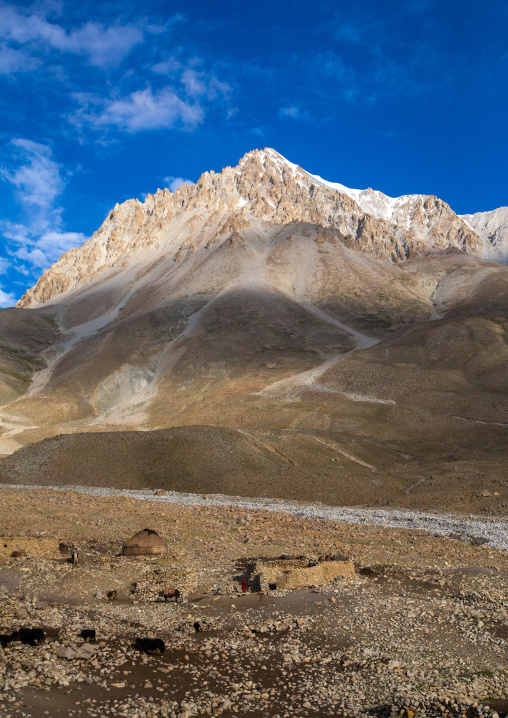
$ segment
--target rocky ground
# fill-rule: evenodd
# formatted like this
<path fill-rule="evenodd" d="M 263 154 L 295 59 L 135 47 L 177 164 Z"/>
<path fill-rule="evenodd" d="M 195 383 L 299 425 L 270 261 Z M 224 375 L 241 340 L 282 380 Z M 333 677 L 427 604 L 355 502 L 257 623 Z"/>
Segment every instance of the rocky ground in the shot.
<path fill-rule="evenodd" d="M 0 717 L 7 718 L 26 716 L 136 716 L 143 717 L 208 715 L 289 717 L 296 716 L 502 716 L 508 711 L 508 668 L 505 645 L 508 634 L 508 555 L 467 532 L 439 535 L 430 521 L 428 531 L 341 522 L 337 519 L 233 505 L 188 505 L 160 501 L 161 497 L 95 496 L 74 491 L 24 490 L 0 487 L 0 633 L 8 634 L 22 626 L 43 628 L 47 641 L 37 648 L 13 642 L 0 650 Z M 326 552 L 351 557 L 357 570 L 353 577 L 294 590 L 241 593 L 240 581 L 250 559 L 285 554 L 307 555 L 311 560 Z M 146 526 L 155 530 L 168 541 L 168 555 L 138 559 L 119 556 L 123 540 Z M 135 637 L 162 637 L 166 646 L 165 654 L 145 656 L 131 648 Z M 177 586 L 182 589 L 182 603 L 159 601 L 159 588 Z M 78 635 L 84 628 L 96 628 L 97 642 L 86 645 Z M 79 550 L 79 564 L 69 563 L 72 546 Z M 118 601 L 105 598 L 109 590 L 117 590 Z M 205 630 L 197 633 L 193 626 L 197 620 Z"/>

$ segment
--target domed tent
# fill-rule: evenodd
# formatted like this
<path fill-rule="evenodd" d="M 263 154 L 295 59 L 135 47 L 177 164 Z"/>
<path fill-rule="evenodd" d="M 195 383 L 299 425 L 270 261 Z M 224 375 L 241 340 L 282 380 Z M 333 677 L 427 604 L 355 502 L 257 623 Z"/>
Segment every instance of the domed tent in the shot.
<path fill-rule="evenodd" d="M 154 531 L 150 529 L 144 529 L 125 541 L 122 550 L 122 554 L 128 556 L 154 555 L 166 553 L 168 549 L 165 541 Z"/>

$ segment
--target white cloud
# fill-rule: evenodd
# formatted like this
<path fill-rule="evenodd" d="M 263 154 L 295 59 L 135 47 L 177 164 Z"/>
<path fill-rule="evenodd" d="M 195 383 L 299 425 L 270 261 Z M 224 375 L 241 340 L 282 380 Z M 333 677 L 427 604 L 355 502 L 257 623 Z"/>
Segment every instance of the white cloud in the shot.
<path fill-rule="evenodd" d="M 130 133 L 148 130 L 168 129 L 180 124 L 187 129 L 195 128 L 203 119 L 205 113 L 199 103 L 195 100 L 189 101 L 181 99 L 172 88 L 166 87 L 155 93 L 149 88 L 137 91 L 124 98 L 103 101 L 98 98 L 93 98 L 76 95 L 85 105 L 76 118 L 78 122 L 90 123 L 96 127 L 115 127 Z"/>
<path fill-rule="evenodd" d="M 144 38 L 143 32 L 138 28 L 132 25 L 122 26 L 105 27 L 97 23 L 89 22 L 81 28 L 73 31 L 68 35 L 65 49 L 71 52 L 87 55 L 90 63 L 101 67 L 117 65 L 129 54 L 133 47 L 143 42 Z"/>
<path fill-rule="evenodd" d="M 0 176 L 9 182 L 15 187 L 18 200 L 24 205 L 35 205 L 42 209 L 52 207 L 56 197 L 63 189 L 64 184 L 60 174 L 60 166 L 53 160 L 51 148 L 36 142 L 26 139 L 14 139 L 10 144 L 14 149 L 14 153 L 17 157 L 25 162 L 12 171 L 4 167 L 0 168 Z"/>
<path fill-rule="evenodd" d="M 62 52 L 67 52 L 86 56 L 91 64 L 103 67 L 117 65 L 129 54 L 133 47 L 143 42 L 145 38 L 145 28 L 132 25 L 115 25 L 107 27 L 100 23 L 90 21 L 81 27 L 68 32 L 60 25 L 48 21 L 43 13 L 35 11 L 24 14 L 18 8 L 4 4 L 0 9 L 0 36 L 6 40 L 19 45 L 30 45 L 33 51 L 35 44 L 41 47 L 47 47 Z M 21 65 L 17 67 L 13 66 L 13 69 L 27 69 Z M 147 26 L 147 32 L 151 29 Z"/>
<path fill-rule="evenodd" d="M 62 254 L 75 247 L 82 245 L 88 239 L 84 234 L 75 232 L 63 232 L 55 229 L 51 229 L 38 236 L 34 236 L 30 233 L 21 233 L 17 235 L 17 239 L 22 245 L 14 253 L 15 257 L 29 263 L 34 269 L 43 270 L 58 259 Z M 15 235 L 9 238 L 16 240 Z M 7 231 L 4 235 L 9 236 Z"/>
<path fill-rule="evenodd" d="M 38 60 L 22 49 L 17 49 L 6 46 L 0 47 L 0 74 L 5 75 L 10 75 L 20 71 L 25 71 L 33 69 L 39 65 Z"/>
<path fill-rule="evenodd" d="M 10 268 L 20 273 L 38 276 L 42 270 L 48 267 L 66 251 L 83 243 L 88 238 L 81 233 L 65 231 L 62 225 L 62 209 L 57 202 L 58 197 L 65 188 L 65 182 L 62 176 L 62 167 L 54 160 L 51 147 L 26 139 L 11 140 L 10 146 L 12 153 L 11 167 L 0 168 L 0 177 L 13 186 L 14 194 L 22 211 L 22 221 L 17 223 L 7 220 L 0 222 L 0 230 L 5 242 L 5 250 L 12 258 Z M 5 258 L 0 258 L 0 272 L 5 263 Z"/>
<path fill-rule="evenodd" d="M 176 73 L 180 71 L 182 67 L 182 63 L 176 57 L 171 57 L 167 59 L 159 62 L 152 66 L 151 69 L 154 73 L 162 75 L 172 76 Z"/>
<path fill-rule="evenodd" d="M 164 183 L 167 184 L 171 192 L 175 191 L 184 184 L 193 185 L 194 183 L 193 181 L 179 177 L 168 176 L 163 179 Z"/>
<path fill-rule="evenodd" d="M 259 126 L 255 127 L 253 127 L 248 130 L 250 133 L 258 137 L 264 137 L 266 134 L 266 128 Z"/>
<path fill-rule="evenodd" d="M 299 107 L 292 105 L 291 106 L 281 107 L 278 112 L 279 117 L 284 118 L 289 118 L 298 119 L 301 115 L 301 111 Z"/>
<path fill-rule="evenodd" d="M 14 306 L 16 300 L 13 292 L 6 293 L 0 286 L 0 308 L 5 308 Z"/>
<path fill-rule="evenodd" d="M 8 270 L 10 263 L 8 259 L 4 257 L 0 257 L 0 274 L 4 273 Z"/>
<path fill-rule="evenodd" d="M 204 74 L 190 68 L 186 68 L 181 75 L 181 81 L 187 94 L 191 97 L 200 97 L 208 93 L 208 89 Z"/>

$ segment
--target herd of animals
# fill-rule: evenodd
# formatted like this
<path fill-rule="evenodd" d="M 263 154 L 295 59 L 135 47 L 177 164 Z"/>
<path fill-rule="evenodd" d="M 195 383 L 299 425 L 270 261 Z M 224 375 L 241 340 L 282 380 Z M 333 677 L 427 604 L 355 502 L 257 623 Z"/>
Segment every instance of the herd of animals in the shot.
<path fill-rule="evenodd" d="M 45 643 L 45 636 L 44 631 L 40 628 L 34 628 L 22 627 L 17 630 L 9 634 L 0 634 L 0 646 L 3 648 L 7 647 L 9 643 L 18 641 L 26 645 L 34 647 Z M 163 656 L 165 649 L 165 644 L 163 640 L 159 638 L 153 638 L 143 637 L 141 638 L 136 638 L 132 646 L 136 650 L 146 653 L 148 655 L 156 651 Z M 181 598 L 181 593 L 179 589 L 163 589 L 158 596 L 166 602 L 170 599 L 174 599 L 175 602 L 180 602 Z M 96 639 L 96 629 L 84 629 L 77 635 L 87 642 L 94 642 Z M 110 590 L 106 595 L 109 600 L 117 600 L 117 590 Z M 194 625 L 196 632 L 203 630 L 203 626 L 197 620 Z"/>
<path fill-rule="evenodd" d="M 45 632 L 40 628 L 22 627 L 9 634 L 0 634 L 0 647 L 5 648 L 9 643 L 18 641 L 22 643 L 34 647 L 45 643 Z M 137 637 L 132 645 L 134 649 L 149 655 L 157 651 L 162 656 L 165 650 L 165 642 L 159 638 Z M 182 599 L 181 591 L 177 588 L 166 589 L 161 590 L 157 596 L 165 602 L 172 599 L 179 604 Z M 96 629 L 84 629 L 77 635 L 87 642 L 94 642 L 96 638 Z M 316 565 L 320 562 L 338 560 L 343 560 L 342 556 L 327 555 L 319 557 L 317 561 L 309 562 L 309 565 Z M 195 632 L 206 630 L 207 626 L 205 622 L 196 621 L 193 625 Z M 114 600 L 118 598 L 116 590 L 111 590 L 106 593 L 107 599 Z M 303 556 L 299 557 L 295 555 L 283 554 L 281 559 L 294 558 L 306 558 Z M 77 552 L 73 551 L 70 563 L 77 563 Z M 242 578 L 242 592 L 246 589 L 245 578 Z"/>
<path fill-rule="evenodd" d="M 45 636 L 44 631 L 40 628 L 28 628 L 24 627 L 10 634 L 0 634 L 0 644 L 4 649 L 10 642 L 19 641 L 23 644 L 34 647 L 45 643 Z M 158 638 L 145 638 L 136 638 L 132 646 L 136 650 L 149 654 L 158 651 L 160 655 L 164 654 L 165 648 L 165 644 L 163 640 Z M 83 629 L 78 635 L 87 642 L 95 642 L 96 638 L 96 629 Z"/>

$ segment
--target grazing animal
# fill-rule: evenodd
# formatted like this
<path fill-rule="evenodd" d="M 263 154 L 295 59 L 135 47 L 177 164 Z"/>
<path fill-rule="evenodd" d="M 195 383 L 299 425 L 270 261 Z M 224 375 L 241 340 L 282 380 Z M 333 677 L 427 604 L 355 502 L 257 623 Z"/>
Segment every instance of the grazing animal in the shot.
<path fill-rule="evenodd" d="M 107 592 L 107 598 L 110 600 L 117 600 L 117 591 L 115 590 L 111 590 Z"/>
<path fill-rule="evenodd" d="M 135 649 L 146 653 L 148 655 L 152 652 L 158 650 L 161 656 L 165 650 L 165 645 L 163 639 L 141 638 L 137 638 L 133 646 Z"/>
<path fill-rule="evenodd" d="M 174 598 L 175 602 L 178 602 L 180 598 L 181 594 L 179 590 L 180 589 L 175 588 L 173 589 L 163 589 L 159 594 L 162 599 L 163 597 L 166 603 L 168 599 L 173 598 Z"/>
<path fill-rule="evenodd" d="M 200 621 L 195 621 L 193 625 L 195 631 L 198 632 L 213 630 L 214 626 L 213 623 L 206 620 L 202 620 Z"/>
<path fill-rule="evenodd" d="M 12 638 L 12 634 L 0 634 L 0 645 L 4 648 L 13 640 Z"/>
<path fill-rule="evenodd" d="M 39 628 L 20 628 L 18 631 L 13 633 L 10 640 L 15 640 L 20 641 L 24 644 L 34 646 L 42 644 L 45 640 L 45 636 L 43 630 Z"/>
<path fill-rule="evenodd" d="M 83 629 L 79 635 L 86 641 L 88 641 L 95 642 L 96 638 L 96 630 L 94 629 Z"/>

